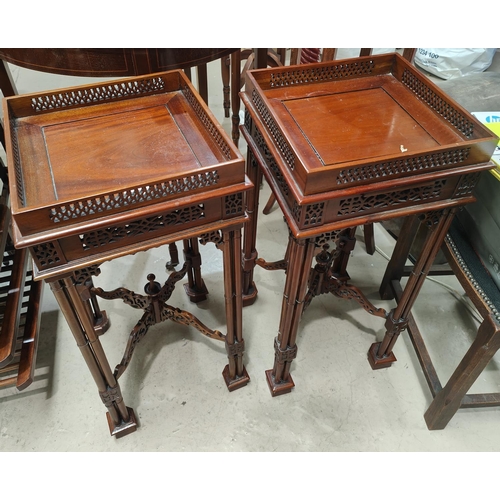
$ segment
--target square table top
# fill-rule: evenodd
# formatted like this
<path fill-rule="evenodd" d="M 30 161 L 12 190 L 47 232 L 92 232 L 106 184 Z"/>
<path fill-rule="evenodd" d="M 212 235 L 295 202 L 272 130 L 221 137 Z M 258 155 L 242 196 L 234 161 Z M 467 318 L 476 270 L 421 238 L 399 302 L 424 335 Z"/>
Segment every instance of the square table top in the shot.
<path fill-rule="evenodd" d="M 395 53 L 344 60 L 249 71 L 243 98 L 245 104 L 275 147 L 278 166 L 290 187 L 301 197 L 359 186 L 367 186 L 376 181 L 394 179 L 451 168 L 488 162 L 498 139 L 462 107 L 450 98 L 402 57 Z"/>
<path fill-rule="evenodd" d="M 240 190 L 245 183 L 244 159 L 181 70 L 139 77 L 3 99 L 13 218 L 22 237 L 90 221 L 114 214 L 121 214 L 157 203 L 179 204 L 188 197 L 207 195 L 216 190 Z"/>

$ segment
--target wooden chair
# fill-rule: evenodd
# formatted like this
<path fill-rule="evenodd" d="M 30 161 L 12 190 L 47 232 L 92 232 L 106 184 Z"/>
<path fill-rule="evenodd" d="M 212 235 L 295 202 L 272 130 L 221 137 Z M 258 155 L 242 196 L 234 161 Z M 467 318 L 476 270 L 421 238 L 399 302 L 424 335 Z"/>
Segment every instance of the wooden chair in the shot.
<path fill-rule="evenodd" d="M 500 406 L 500 393 L 488 393 L 470 394 L 469 390 L 491 360 L 500 347 L 500 292 L 474 250 L 470 236 L 461 224 L 459 216 L 454 219 L 441 250 L 443 259 L 434 262 L 429 274 L 434 276 L 454 274 L 481 317 L 479 328 L 469 348 L 446 383 L 442 385 L 416 321 L 411 316 L 407 329 L 431 393 L 433 399 L 424 416 L 428 428 L 432 430 L 444 429 L 448 423 L 459 409 Z M 420 244 L 420 239 L 425 233 L 417 218 L 411 217 L 393 227 L 394 235 L 397 239 L 395 250 L 387 267 L 379 292 L 382 299 L 400 298 L 401 293 L 401 279 L 413 272 L 413 265 L 407 263 Z M 452 81 L 440 82 L 439 86 L 466 109 L 473 111 L 496 109 L 499 103 L 497 90 L 500 77 L 498 73 L 485 75 L 473 75 Z M 481 174 L 490 177 L 491 173 L 485 172 Z"/>
<path fill-rule="evenodd" d="M 224 108 L 228 109 L 232 100 L 233 110 L 239 110 L 240 73 L 234 69 L 240 67 L 240 49 L 112 49 L 0 49 L 0 89 L 4 97 L 16 95 L 17 90 L 7 62 L 21 67 L 42 72 L 78 77 L 109 78 L 139 75 L 182 68 L 190 78 L 192 67 L 197 69 L 199 92 L 204 101 L 208 103 L 207 63 L 220 58 L 224 91 Z M 43 287 L 42 282 L 33 282 L 29 264 L 29 254 L 25 251 L 15 250 L 9 235 L 10 214 L 8 208 L 8 193 L 7 170 L 2 162 L 0 169 L 3 190 L 0 199 L 0 255 L 4 256 L 0 273 L 0 317 L 1 321 L 0 340 L 0 387 L 15 385 L 21 390 L 32 382 L 35 365 L 40 316 L 40 303 Z M 193 268 L 188 275 L 189 284 L 185 289 L 193 302 L 203 300 L 207 294 L 199 268 Z M 102 325 L 103 332 L 107 327 L 107 319 L 104 312 L 100 311 L 97 300 L 93 300 L 95 322 Z M 176 243 L 169 245 L 170 260 L 166 267 L 173 268 L 179 261 Z M 192 256 L 198 253 L 197 241 L 184 241 L 184 250 Z M 0 141 L 5 149 L 4 129 L 0 121 Z M 237 123 L 233 128 L 233 140 L 238 141 L 239 131 Z M 227 90 L 231 79 L 233 92 L 230 99 Z M 234 71 L 229 76 L 229 57 Z"/>
<path fill-rule="evenodd" d="M 500 406 L 500 392 L 492 393 L 469 394 L 469 390 L 500 347 L 500 292 L 480 261 L 470 243 L 467 233 L 461 225 L 458 219 L 455 219 L 446 238 L 446 243 L 442 249 L 455 275 L 482 318 L 482 322 L 470 347 L 445 385 L 442 386 L 433 367 L 432 362 L 417 328 L 409 329 L 410 337 L 416 350 L 433 397 L 433 401 L 424 415 L 428 428 L 432 430 L 444 429 L 459 408 L 472 408 Z"/>
<path fill-rule="evenodd" d="M 429 430 L 444 429 L 456 412 L 461 408 L 471 408 L 500 406 L 500 393 L 468 394 L 468 391 L 500 347 L 500 292 L 474 250 L 467 234 L 459 220 L 455 218 L 446 237 L 445 242 L 441 249 L 448 263 L 434 270 L 434 275 L 453 273 L 482 318 L 478 331 L 470 347 L 444 386 L 442 385 L 417 323 L 411 314 L 407 329 L 418 359 L 430 390 L 433 400 L 424 416 Z M 400 278 L 410 274 L 413 266 L 402 266 L 409 253 L 419 222 L 417 218 L 412 217 L 405 220 L 396 244 L 396 248 L 388 267 L 380 291 L 383 298 L 393 296 L 399 301 L 402 290 Z M 400 273 L 393 273 L 398 268 Z"/>

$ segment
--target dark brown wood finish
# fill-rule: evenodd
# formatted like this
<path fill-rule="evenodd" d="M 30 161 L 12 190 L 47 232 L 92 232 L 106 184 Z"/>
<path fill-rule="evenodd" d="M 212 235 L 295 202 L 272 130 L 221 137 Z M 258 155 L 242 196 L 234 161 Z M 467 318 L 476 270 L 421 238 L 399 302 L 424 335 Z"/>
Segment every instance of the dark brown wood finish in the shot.
<path fill-rule="evenodd" d="M 42 49 L 38 48 L 24 49 L 0 49 L 0 59 L 13 64 L 30 69 L 45 72 L 64 75 L 95 77 L 121 77 L 142 75 L 157 72 L 196 67 L 227 56 L 239 49 L 224 49 L 206 48 L 202 49 L 180 48 L 140 49 L 118 48 L 96 48 Z"/>
<path fill-rule="evenodd" d="M 472 191 L 480 172 L 491 167 L 490 159 L 497 139 L 466 111 L 437 88 L 398 53 L 344 60 L 252 71 L 247 75 L 245 92 L 241 95 L 247 112 L 242 132 L 248 144 L 247 174 L 257 187 L 261 174 L 265 177 L 283 213 L 290 232 L 290 240 L 285 260 L 272 265 L 256 257 L 256 220 L 259 194 L 257 189 L 247 200 L 247 210 L 251 218 L 245 232 L 244 251 L 244 299 L 251 304 L 257 297 L 252 271 L 256 264 L 269 269 L 286 269 L 287 274 L 278 336 L 275 340 L 275 361 L 273 369 L 265 372 L 272 396 L 289 392 L 294 385 L 290 373 L 290 366 L 297 353 L 296 337 L 301 313 L 316 294 L 325 293 L 356 300 L 370 314 L 384 318 L 386 332 L 382 341 L 371 346 L 367 355 L 373 369 L 389 367 L 396 359 L 393 352 L 398 335 L 408 326 L 411 310 L 437 251 L 442 243 L 457 207 L 475 200 Z M 415 274 L 410 278 L 395 308 L 391 312 L 375 308 L 357 288 L 348 284 L 346 268 L 353 241 L 351 228 L 397 217 L 414 215 L 430 228 L 428 239 L 417 262 Z M 337 245 L 333 251 L 326 243 L 331 240 Z M 314 255 L 317 263 L 311 271 Z"/>
<path fill-rule="evenodd" d="M 53 91 L 41 92 L 4 99 L 13 236 L 16 247 L 29 249 L 34 261 L 34 273 L 37 280 L 45 279 L 50 285 L 93 377 L 105 407 L 111 434 L 120 437 L 134 431 L 137 425 L 133 410 L 125 405 L 118 381 L 127 366 L 136 346 L 153 324 L 169 320 L 194 327 L 208 337 L 225 342 L 229 362 L 222 374 L 230 392 L 243 386 L 249 381 L 243 362 L 244 347 L 242 327 L 241 268 L 241 230 L 247 219 L 243 203 L 245 195 L 252 187 L 245 175 L 245 162 L 183 72 L 179 70 Z M 185 241 L 185 264 L 162 285 L 150 273 L 143 296 L 123 288 L 107 292 L 93 286 L 93 277 L 99 274 L 99 265 L 106 261 L 179 241 Z M 212 330 L 188 313 L 167 304 L 176 283 L 189 274 L 187 289 L 199 299 L 204 285 L 199 272 L 201 262 L 197 242 L 216 244 L 223 252 L 227 334 Z M 143 312 L 130 336 L 122 361 L 112 370 L 100 342 L 102 311 L 98 308 L 96 297 L 106 300 L 118 298 Z M 92 148 L 85 147 L 84 140 L 91 141 Z M 48 188 L 39 190 L 41 182 Z"/>

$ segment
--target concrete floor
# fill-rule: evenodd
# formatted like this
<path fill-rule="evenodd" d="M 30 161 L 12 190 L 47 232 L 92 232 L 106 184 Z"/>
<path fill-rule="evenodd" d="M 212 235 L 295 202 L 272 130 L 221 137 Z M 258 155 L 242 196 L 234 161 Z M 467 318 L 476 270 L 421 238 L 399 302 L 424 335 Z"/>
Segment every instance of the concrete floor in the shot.
<path fill-rule="evenodd" d="M 372 371 L 366 357 L 369 346 L 384 335 L 383 320 L 369 315 L 355 303 L 328 296 L 316 297 L 302 319 L 298 341 L 298 355 L 291 370 L 296 386 L 290 394 L 272 399 L 263 373 L 273 365 L 273 340 L 277 332 L 285 273 L 257 268 L 255 274 L 259 295 L 256 304 L 244 309 L 245 364 L 252 381 L 245 387 L 229 394 L 220 375 L 227 359 L 223 344 L 204 337 L 194 329 L 166 323 L 152 327 L 136 350 L 132 362 L 120 380 L 125 403 L 134 409 L 141 425 L 135 433 L 118 440 L 109 436 L 104 408 L 88 370 L 48 287 L 45 292 L 35 382 L 22 393 L 13 388 L 0 390 L 0 451 L 112 451 L 116 452 L 137 451 L 316 451 L 340 452 L 351 451 L 391 452 L 396 451 L 500 451 L 500 409 L 460 410 L 443 431 L 429 431 L 422 417 L 432 398 L 406 332 L 394 347 L 398 361 L 389 369 Z M 454 277 L 438 278 L 444 285 L 428 279 L 413 310 L 441 379 L 444 383 L 470 344 L 479 323 L 464 303 L 460 286 Z M 366 254 L 361 230 L 348 268 L 352 280 L 375 305 L 391 309 L 395 303 L 378 299 L 378 288 L 394 242 L 384 229 L 376 225 L 375 236 L 378 250 L 374 256 Z M 123 285 L 140 292 L 150 271 L 164 281 L 168 252 L 166 247 L 103 264 L 96 285 L 109 290 Z M 211 243 L 202 249 L 204 278 L 210 293 L 207 301 L 196 305 L 190 303 L 179 285 L 169 303 L 193 313 L 212 328 L 224 329 L 224 300 L 221 288 L 222 255 Z M 101 340 L 112 366 L 120 361 L 129 333 L 139 318 L 138 312 L 119 302 L 101 302 L 113 324 Z M 260 256 L 270 261 L 283 258 L 288 232 L 277 207 L 270 215 L 259 217 L 258 248 Z M 19 92 L 73 85 L 83 80 L 15 70 Z M 210 64 L 210 106 L 228 132 L 232 121 L 223 117 L 218 62 Z M 474 392 L 500 391 L 500 359 L 494 358 L 474 387 Z M 261 205 L 269 198 L 268 186 L 262 186 Z M 241 151 L 245 153 L 244 140 L 240 140 Z"/>

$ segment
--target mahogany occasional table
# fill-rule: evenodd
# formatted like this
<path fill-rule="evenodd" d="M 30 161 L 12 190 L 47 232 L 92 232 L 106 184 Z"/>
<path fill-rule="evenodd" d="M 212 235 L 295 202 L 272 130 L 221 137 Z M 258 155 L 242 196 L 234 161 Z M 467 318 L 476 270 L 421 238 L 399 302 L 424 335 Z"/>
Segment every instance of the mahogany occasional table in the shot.
<path fill-rule="evenodd" d="M 222 373 L 228 388 L 233 390 L 246 385 L 249 379 L 243 364 L 241 254 L 241 229 L 247 218 L 244 209 L 244 195 L 252 186 L 246 177 L 244 160 L 181 70 L 109 82 L 8 98 L 2 103 L 5 118 L 13 233 L 16 248 L 29 248 L 33 258 L 35 278 L 49 283 L 94 379 L 105 407 L 111 434 L 119 438 L 135 430 L 137 423 L 133 410 L 125 405 L 118 381 L 129 363 L 134 349 L 153 324 L 168 320 L 195 327 L 208 337 L 225 342 L 229 362 Z M 143 295 L 121 288 L 108 292 L 93 286 L 92 276 L 97 275 L 103 262 L 177 241 L 185 239 L 185 264 L 180 271 L 172 273 L 163 286 L 149 273 Z M 200 243 L 214 242 L 223 252 L 224 282 L 227 334 L 210 329 L 190 313 L 166 304 L 177 282 L 190 272 L 190 279 L 186 287 L 191 298 L 204 295 L 198 247 Z M 98 337 L 109 327 L 107 317 L 97 304 L 97 297 L 108 299 L 119 298 L 132 307 L 141 310 L 120 363 L 112 370 Z"/>
<path fill-rule="evenodd" d="M 395 53 L 353 59 L 249 71 L 242 97 L 246 110 L 242 132 L 248 144 L 247 174 L 256 188 L 247 199 L 247 212 L 252 216 L 245 232 L 243 294 L 245 304 L 251 304 L 258 296 L 252 273 L 256 264 L 268 269 L 284 269 L 286 274 L 278 336 L 274 343 L 274 367 L 265 373 L 273 397 L 288 392 L 295 386 L 289 371 L 297 352 L 296 338 L 301 314 L 316 295 L 327 293 L 357 301 L 369 313 L 383 319 L 386 331 L 383 340 L 370 346 L 368 358 L 373 369 L 388 367 L 396 360 L 393 351 L 398 335 L 406 328 L 410 311 L 458 207 L 474 200 L 472 192 L 481 171 L 492 167 L 490 161 L 497 139 L 464 109 L 448 97 L 402 57 Z M 356 226 L 415 214 L 429 227 L 428 238 L 396 307 L 390 311 L 375 308 L 357 288 L 348 283 L 347 264 L 350 251 L 354 248 Z M 289 242 L 284 260 L 270 263 L 257 258 L 256 242 L 258 189 L 263 174 L 284 213 L 289 232 Z M 328 244 L 330 240 L 337 244 L 332 251 Z"/>

